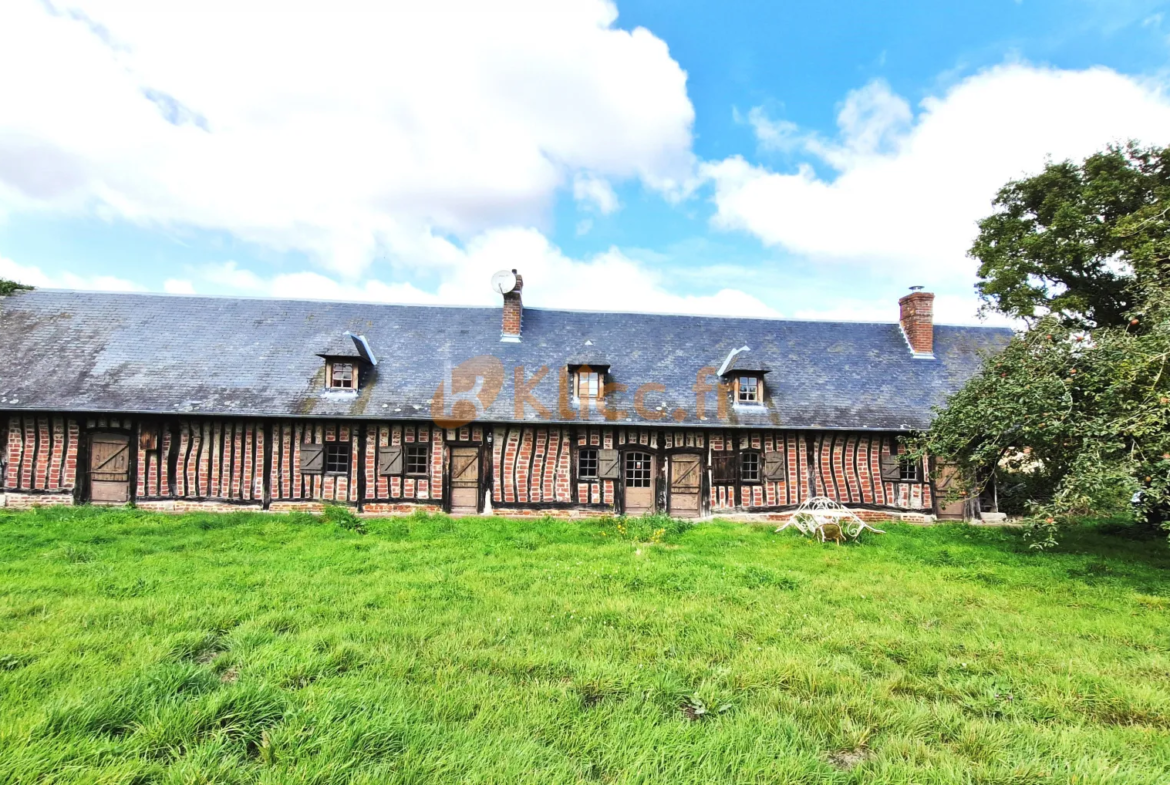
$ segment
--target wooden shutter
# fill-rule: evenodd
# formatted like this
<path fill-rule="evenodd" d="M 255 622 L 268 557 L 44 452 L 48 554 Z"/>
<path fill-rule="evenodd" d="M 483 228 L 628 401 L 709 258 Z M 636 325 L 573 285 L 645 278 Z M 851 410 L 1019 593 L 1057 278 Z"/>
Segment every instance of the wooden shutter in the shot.
<path fill-rule="evenodd" d="M 619 454 L 617 450 L 609 449 L 602 449 L 598 451 L 598 478 L 603 479 L 618 479 L 620 471 L 619 468 Z"/>
<path fill-rule="evenodd" d="M 779 452 L 770 452 L 765 454 L 764 471 L 764 479 L 770 481 L 781 481 L 785 479 L 785 457 L 783 453 Z"/>
<path fill-rule="evenodd" d="M 725 453 L 714 453 L 712 464 L 713 474 L 713 483 L 718 484 L 731 484 L 736 482 L 738 473 L 737 469 L 736 454 L 732 452 Z"/>
<path fill-rule="evenodd" d="M 880 461 L 881 480 L 889 482 L 896 482 L 901 479 L 900 468 L 901 461 L 898 455 L 882 455 Z"/>
<path fill-rule="evenodd" d="M 302 474 L 323 474 L 325 463 L 324 457 L 325 445 L 321 444 L 302 443 L 300 446 L 300 461 Z"/>
<path fill-rule="evenodd" d="M 378 460 L 378 475 L 400 475 L 403 471 L 403 449 L 401 445 L 379 447 Z"/>

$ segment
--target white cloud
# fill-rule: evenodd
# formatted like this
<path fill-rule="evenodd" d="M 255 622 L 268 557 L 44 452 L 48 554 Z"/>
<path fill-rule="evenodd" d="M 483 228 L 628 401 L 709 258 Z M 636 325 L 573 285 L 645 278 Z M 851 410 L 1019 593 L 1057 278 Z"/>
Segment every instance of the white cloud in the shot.
<path fill-rule="evenodd" d="M 314 272 L 280 274 L 266 278 L 239 267 L 235 262 L 206 265 L 187 271 L 192 278 L 209 283 L 216 291 L 236 294 L 302 298 L 409 303 L 439 303 L 496 306 L 501 300 L 488 286 L 492 272 L 502 269 L 518 268 L 525 279 L 525 302 L 528 306 L 571 309 L 713 314 L 729 316 L 773 316 L 777 313 L 755 297 L 734 289 L 722 289 L 706 296 L 682 296 L 668 291 L 666 277 L 625 256 L 616 247 L 586 259 L 570 259 L 537 230 L 509 228 L 482 232 L 449 260 L 448 272 L 434 292 L 426 292 L 410 284 L 382 282 L 373 278 L 348 284 Z"/>
<path fill-rule="evenodd" d="M 620 206 L 619 200 L 611 185 L 605 179 L 589 174 L 579 174 L 575 177 L 573 187 L 574 197 L 579 204 L 586 208 L 595 210 L 603 215 L 607 215 L 616 211 Z"/>
<path fill-rule="evenodd" d="M 357 3 L 301 3 L 293 10 L 262 2 L 219 4 L 186 0 L 161 10 L 130 0 L 40 3 L 34 0 L 9 0 L 0 6 L 0 73 L 21 76 L 0 80 L 0 212 L 50 211 L 219 230 L 275 248 L 306 251 L 328 269 L 354 281 L 376 256 L 413 269 L 451 262 L 450 234 L 466 239 L 495 226 L 540 223 L 557 191 L 588 171 L 585 195 L 602 213 L 618 208 L 609 182 L 636 179 L 675 198 L 693 183 L 692 106 L 686 94 L 686 76 L 662 41 L 645 29 L 619 30 L 616 7 L 607 0 L 530 0 Z"/>
<path fill-rule="evenodd" d="M 0 278 L 15 281 L 19 283 L 40 288 L 50 288 L 113 291 L 143 291 L 143 286 L 127 280 L 105 275 L 81 275 L 69 272 L 63 272 L 55 274 L 47 274 L 38 267 L 21 265 L 10 259 L 0 257 Z"/>
<path fill-rule="evenodd" d="M 190 280 L 174 279 L 168 279 L 164 281 L 163 288 L 163 292 L 174 294 L 195 294 L 196 292 L 193 284 Z"/>
<path fill-rule="evenodd" d="M 738 122 L 745 122 L 751 126 L 761 148 L 766 150 L 789 151 L 799 146 L 802 142 L 803 134 L 795 123 L 785 120 L 774 120 L 768 117 L 765 109 L 761 105 L 750 109 L 745 119 L 737 110 L 733 110 L 733 117 Z"/>
<path fill-rule="evenodd" d="M 839 171 L 829 179 L 805 164 L 792 173 L 778 173 L 751 164 L 738 156 L 704 165 L 702 173 L 714 183 L 715 225 L 723 229 L 747 231 L 768 244 L 807 256 L 812 264 L 850 261 L 903 282 L 969 291 L 974 265 L 965 255 L 976 233 L 976 221 L 989 213 L 995 192 L 1010 179 L 1040 171 L 1046 159 L 1081 158 L 1111 143 L 1135 138 L 1147 144 L 1170 144 L 1170 100 L 1158 89 L 1103 68 L 1069 72 L 1013 63 L 978 73 L 952 86 L 945 94 L 923 99 L 918 116 L 881 81 L 849 94 L 840 111 L 838 141 L 805 137 L 803 148 Z"/>

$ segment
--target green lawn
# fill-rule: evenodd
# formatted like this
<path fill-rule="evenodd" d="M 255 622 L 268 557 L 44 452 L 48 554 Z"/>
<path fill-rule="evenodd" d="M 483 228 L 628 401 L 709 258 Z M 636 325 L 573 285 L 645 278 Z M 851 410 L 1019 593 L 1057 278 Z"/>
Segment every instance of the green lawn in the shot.
<path fill-rule="evenodd" d="M 0 514 L 0 782 L 672 783 L 1170 783 L 1170 552 L 1165 541 L 1098 526 L 1070 534 L 1056 553 L 1032 553 L 1017 530 L 896 526 L 855 546 L 824 545 L 760 526 L 714 522 L 667 534 L 648 545 L 649 527 L 634 522 L 624 538 L 613 522 L 423 518 L 369 521 L 364 535 L 305 516 L 244 514 L 168 517 L 127 510 L 60 509 Z"/>

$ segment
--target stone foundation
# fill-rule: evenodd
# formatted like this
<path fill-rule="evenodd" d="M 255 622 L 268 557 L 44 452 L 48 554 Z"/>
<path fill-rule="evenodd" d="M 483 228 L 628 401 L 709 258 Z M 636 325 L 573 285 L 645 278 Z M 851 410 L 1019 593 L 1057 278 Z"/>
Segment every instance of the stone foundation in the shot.
<path fill-rule="evenodd" d="M 0 507 L 6 507 L 12 509 L 26 509 L 44 506 L 70 506 L 74 504 L 73 494 L 41 494 L 7 493 L 0 495 Z"/>
<path fill-rule="evenodd" d="M 163 501 L 147 501 L 137 502 L 135 506 L 139 509 L 155 512 L 180 513 L 195 512 L 212 512 L 219 513 L 242 512 L 264 512 L 263 508 L 260 504 L 253 505 L 235 504 L 213 501 L 179 500 L 167 500 Z"/>

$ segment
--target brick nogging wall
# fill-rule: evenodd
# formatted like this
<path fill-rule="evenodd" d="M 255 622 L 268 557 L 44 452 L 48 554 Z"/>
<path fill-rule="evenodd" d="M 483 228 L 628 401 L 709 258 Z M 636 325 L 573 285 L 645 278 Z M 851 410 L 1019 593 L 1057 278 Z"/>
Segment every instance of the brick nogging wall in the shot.
<path fill-rule="evenodd" d="M 656 456 L 656 478 L 662 488 L 667 482 L 666 464 L 674 450 L 703 453 L 709 491 L 708 509 L 712 513 L 797 506 L 812 496 L 828 496 L 846 504 L 928 511 L 933 503 L 928 477 L 918 482 L 882 482 L 880 470 L 880 455 L 905 451 L 891 435 L 840 432 L 661 430 L 626 427 L 588 427 L 496 426 L 492 449 L 493 503 L 504 507 L 553 503 L 615 509 L 621 499 L 615 480 L 583 480 L 576 477 L 577 456 L 581 448 L 623 449 L 636 445 Z M 718 454 L 736 454 L 750 450 L 760 453 L 761 482 L 716 482 L 712 459 Z M 770 482 L 763 478 L 765 455 L 781 452 L 786 475 Z"/>
<path fill-rule="evenodd" d="M 829 496 L 847 505 L 928 513 L 934 505 L 929 477 L 917 482 L 890 482 L 881 480 L 881 456 L 904 450 L 892 434 L 768 430 L 656 429 L 621 426 L 468 426 L 445 430 L 423 423 L 268 420 L 188 417 L 171 419 L 95 417 L 80 421 L 61 415 L 8 415 L 0 431 L 5 465 L 0 475 L 10 506 L 37 503 L 27 499 L 39 496 L 47 503 L 68 503 L 75 496 L 89 433 L 120 430 L 131 436 L 133 498 L 161 509 L 186 509 L 186 503 L 233 505 L 225 508 L 318 509 L 325 502 L 354 504 L 373 514 L 442 509 L 451 445 L 483 445 L 487 450 L 480 475 L 495 507 L 513 510 L 621 511 L 621 481 L 577 478 L 577 455 L 585 447 L 625 450 L 635 445 L 656 457 L 655 478 L 660 503 L 668 504 L 669 457 L 679 450 L 703 455 L 705 513 L 763 512 L 797 506 L 812 494 Z M 782 478 L 756 483 L 714 482 L 714 457 L 757 450 L 762 472 L 766 456 L 781 452 L 784 471 Z M 426 477 L 378 475 L 379 447 L 425 443 L 431 449 Z M 344 443 L 350 452 L 349 472 L 339 475 L 301 474 L 301 444 Z M 148 449 L 147 431 L 156 435 L 155 447 Z"/>
<path fill-rule="evenodd" d="M 843 432 L 754 432 L 716 432 L 709 437 L 712 455 L 720 452 L 753 450 L 761 453 L 761 482 L 757 484 L 736 483 L 721 484 L 712 479 L 710 499 L 712 512 L 741 508 L 789 506 L 798 505 L 812 496 L 827 496 L 843 504 L 864 505 L 912 510 L 931 510 L 933 503 L 929 480 L 925 475 L 919 482 L 884 482 L 881 478 L 880 456 L 906 452 L 894 436 Z M 781 451 L 786 472 L 783 480 L 769 482 L 763 479 L 764 455 Z"/>
<path fill-rule="evenodd" d="M 365 425 L 365 454 L 361 465 L 365 473 L 363 504 L 407 500 L 441 500 L 443 495 L 444 457 L 444 432 L 439 428 L 427 425 L 378 423 Z M 377 457 L 379 448 L 411 444 L 430 444 L 429 470 L 426 477 L 389 476 L 379 475 L 377 469 Z M 477 440 L 482 440 L 482 427 L 474 428 Z M 472 441 L 472 435 L 468 429 L 460 429 L 469 437 L 464 441 Z"/>
<path fill-rule="evenodd" d="M 498 426 L 494 429 L 492 451 L 492 503 L 497 505 L 532 504 L 569 504 L 574 501 L 571 489 L 571 476 L 574 458 L 570 428 L 533 426 Z"/>
<path fill-rule="evenodd" d="M 265 424 L 259 421 L 207 419 L 185 419 L 158 425 L 158 449 L 139 451 L 136 494 L 138 499 L 193 499 L 264 503 L 264 485 Z M 144 423 L 137 428 L 140 440 L 143 428 L 154 424 Z M 169 475 L 172 463 L 175 473 Z"/>
<path fill-rule="evenodd" d="M 270 492 L 272 501 L 299 500 L 312 500 L 355 504 L 358 500 L 358 486 L 357 473 L 360 466 L 358 448 L 358 426 L 340 422 L 316 422 L 286 421 L 273 424 L 272 469 L 270 479 Z M 305 474 L 301 472 L 301 444 L 326 444 L 338 442 L 349 444 L 350 457 L 348 471 L 344 474 Z"/>
<path fill-rule="evenodd" d="M 5 433 L 5 463 L 1 488 L 9 492 L 71 494 L 75 488 L 79 438 L 79 426 L 76 420 L 50 415 L 9 416 Z"/>

